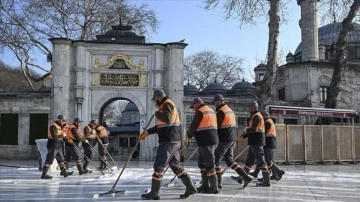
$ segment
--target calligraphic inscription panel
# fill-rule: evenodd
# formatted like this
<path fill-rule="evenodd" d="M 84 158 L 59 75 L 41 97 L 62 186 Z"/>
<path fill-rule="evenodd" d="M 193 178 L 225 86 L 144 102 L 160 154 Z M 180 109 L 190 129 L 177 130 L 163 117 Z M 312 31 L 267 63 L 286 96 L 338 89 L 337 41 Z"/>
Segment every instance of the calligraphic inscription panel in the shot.
<path fill-rule="evenodd" d="M 139 75 L 137 74 L 106 74 L 102 73 L 101 75 L 100 73 L 100 85 L 103 86 L 139 86 Z"/>

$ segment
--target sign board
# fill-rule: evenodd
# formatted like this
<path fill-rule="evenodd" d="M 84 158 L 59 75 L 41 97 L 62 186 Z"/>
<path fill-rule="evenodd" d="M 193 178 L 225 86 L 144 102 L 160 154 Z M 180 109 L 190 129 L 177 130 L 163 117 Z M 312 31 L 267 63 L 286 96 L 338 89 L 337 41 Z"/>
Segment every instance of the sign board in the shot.
<path fill-rule="evenodd" d="M 355 111 L 351 110 L 338 109 L 320 108 L 313 108 L 299 107 L 279 106 L 274 106 L 270 105 L 268 107 L 270 114 L 292 115 L 307 116 L 325 117 L 342 118 L 355 118 L 357 114 Z"/>
<path fill-rule="evenodd" d="M 140 126 L 145 126 L 145 121 L 146 120 L 142 119 L 140 121 Z"/>

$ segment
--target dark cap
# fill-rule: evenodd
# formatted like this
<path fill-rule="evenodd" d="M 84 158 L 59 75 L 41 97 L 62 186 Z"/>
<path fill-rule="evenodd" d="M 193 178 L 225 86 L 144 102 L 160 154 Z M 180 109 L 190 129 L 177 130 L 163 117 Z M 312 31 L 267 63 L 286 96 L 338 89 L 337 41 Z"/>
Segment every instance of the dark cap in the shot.
<path fill-rule="evenodd" d="M 261 110 L 260 113 L 263 115 L 269 115 L 269 114 L 268 110 L 264 109 L 265 110 Z"/>
<path fill-rule="evenodd" d="M 224 101 L 224 99 L 223 95 L 219 94 L 216 94 L 213 99 L 213 102 L 218 101 Z"/>
<path fill-rule="evenodd" d="M 202 98 L 196 97 L 198 98 L 194 98 L 194 101 L 193 99 L 191 106 L 190 104 L 190 108 L 193 108 L 195 104 L 204 104 L 204 102 L 200 99 Z"/>
<path fill-rule="evenodd" d="M 74 124 L 76 122 L 84 122 L 79 118 L 75 118 L 74 120 Z"/>
<path fill-rule="evenodd" d="M 156 97 L 162 97 L 162 98 L 166 97 L 165 91 L 161 89 L 155 89 L 153 93 L 152 101 L 153 99 L 154 101 Z"/>
<path fill-rule="evenodd" d="M 64 116 L 62 115 L 58 115 L 57 118 L 59 120 L 65 121 L 66 123 L 66 120 Z"/>
<path fill-rule="evenodd" d="M 249 101 L 247 104 L 248 107 L 254 107 L 258 108 L 258 103 L 255 101 Z"/>
<path fill-rule="evenodd" d="M 97 120 L 92 120 L 91 119 L 90 124 L 96 124 L 97 126 L 98 122 Z"/>

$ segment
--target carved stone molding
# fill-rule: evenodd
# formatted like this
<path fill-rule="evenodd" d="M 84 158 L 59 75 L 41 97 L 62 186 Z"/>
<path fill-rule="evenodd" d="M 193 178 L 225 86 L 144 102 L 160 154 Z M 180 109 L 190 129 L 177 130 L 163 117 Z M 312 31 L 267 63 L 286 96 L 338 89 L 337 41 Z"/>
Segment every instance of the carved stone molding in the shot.
<path fill-rule="evenodd" d="M 110 69 L 116 65 L 116 63 L 120 61 L 124 61 L 125 62 L 125 66 L 129 69 L 139 70 L 143 70 L 144 68 L 144 61 L 142 60 L 138 63 L 140 64 L 133 64 L 132 58 L 126 55 L 119 54 L 116 54 L 108 56 L 105 63 L 101 63 L 99 59 L 95 59 L 95 68 L 99 69 L 103 68 L 108 69 Z M 120 68 L 115 68 L 118 69 L 122 69 Z M 124 69 L 126 69 L 125 67 Z"/>

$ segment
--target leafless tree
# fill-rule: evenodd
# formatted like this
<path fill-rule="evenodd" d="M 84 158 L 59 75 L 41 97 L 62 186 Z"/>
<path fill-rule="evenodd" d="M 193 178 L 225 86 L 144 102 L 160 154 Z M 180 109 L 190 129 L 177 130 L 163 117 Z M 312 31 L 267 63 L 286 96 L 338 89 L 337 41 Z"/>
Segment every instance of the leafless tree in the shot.
<path fill-rule="evenodd" d="M 46 73 L 51 73 L 50 67 L 44 67 L 40 58 L 51 58 L 51 43 L 47 40 L 54 37 L 61 38 L 67 38 L 75 40 L 91 40 L 98 34 L 102 34 L 110 29 L 112 25 L 118 25 L 120 17 L 123 25 L 133 25 L 133 31 L 140 35 L 146 34 L 157 30 L 158 22 L 154 11 L 150 9 L 147 4 L 138 5 L 130 3 L 126 0 L 115 0 L 111 1 L 105 0 L 25 0 L 0 0 L 0 50 L 10 52 L 16 57 L 22 70 L 30 85 L 33 78 L 30 69 L 40 70 Z"/>
<path fill-rule="evenodd" d="M 328 96 L 325 105 L 326 108 L 336 108 L 338 104 L 338 97 L 341 91 L 341 85 L 343 78 L 342 79 L 343 71 L 347 65 L 347 59 L 345 56 L 345 51 L 347 44 L 347 37 L 352 28 L 354 20 L 359 19 L 360 4 L 360 0 L 324 0 L 321 6 L 325 14 L 324 17 L 333 18 L 334 22 L 338 18 L 342 19 L 342 27 L 340 31 L 339 36 L 335 44 L 335 48 L 334 69 L 330 85 L 328 92 Z"/>
<path fill-rule="evenodd" d="M 104 110 L 103 124 L 104 124 L 109 127 L 112 126 L 112 127 L 118 125 L 122 124 L 123 116 L 122 118 L 122 113 L 126 107 L 129 102 L 130 101 L 124 100 L 116 100 L 109 104 Z"/>
<path fill-rule="evenodd" d="M 204 50 L 191 55 L 185 58 L 184 65 L 184 72 L 185 84 L 189 84 L 193 85 L 202 90 L 210 83 L 215 82 L 221 83 L 228 87 L 233 86 L 235 83 L 240 81 L 241 75 L 243 75 L 244 71 L 242 67 L 242 59 L 231 56 L 225 55 L 221 55 L 213 51 Z"/>
<path fill-rule="evenodd" d="M 223 3 L 223 7 L 225 11 L 226 15 L 226 19 L 233 18 L 239 20 L 240 27 L 246 24 L 254 25 L 258 23 L 260 19 L 265 18 L 269 22 L 268 25 L 269 30 L 268 35 L 267 57 L 266 60 L 267 71 L 263 79 L 260 84 L 259 95 L 258 101 L 260 106 L 261 107 L 267 103 L 272 97 L 271 90 L 276 75 L 278 51 L 278 41 L 280 22 L 282 20 L 284 20 L 284 15 L 280 19 L 281 9 L 284 8 L 289 1 L 287 0 L 265 0 L 267 1 L 261 0 L 246 1 L 240 0 L 228 0 L 224 1 L 216 0 L 205 0 L 205 9 L 211 9 L 217 6 L 221 2 Z"/>

